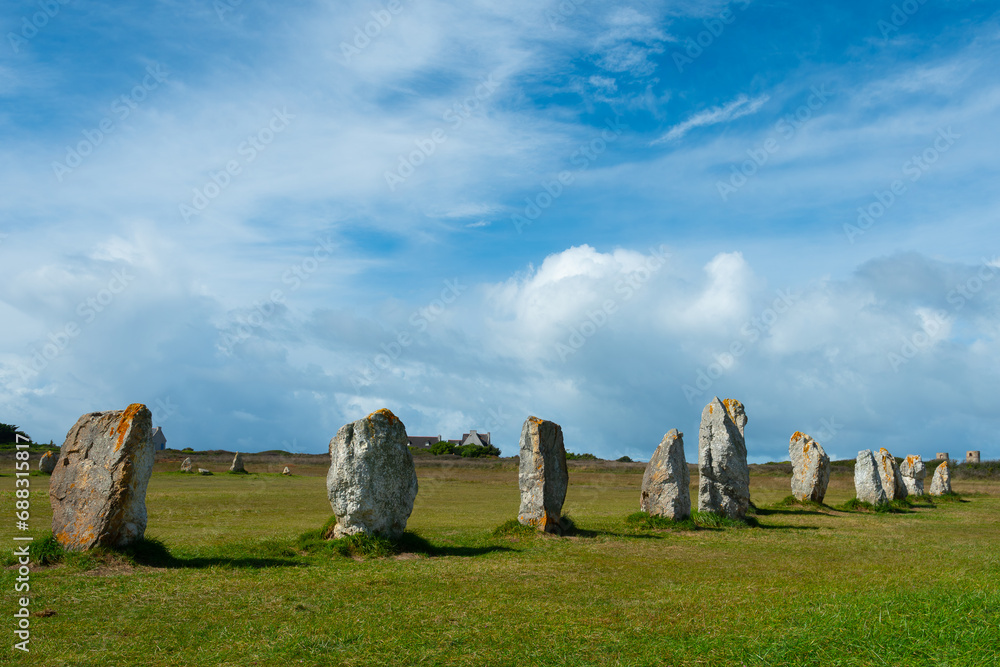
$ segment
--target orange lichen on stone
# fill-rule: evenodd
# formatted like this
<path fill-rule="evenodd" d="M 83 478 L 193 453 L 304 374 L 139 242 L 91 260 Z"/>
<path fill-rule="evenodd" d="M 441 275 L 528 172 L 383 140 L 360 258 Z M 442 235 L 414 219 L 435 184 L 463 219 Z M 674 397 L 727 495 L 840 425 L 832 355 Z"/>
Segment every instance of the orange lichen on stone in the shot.
<path fill-rule="evenodd" d="M 791 435 L 790 441 L 794 442 L 796 440 L 802 438 L 806 437 L 804 436 L 806 435 L 801 432 L 797 431 Z"/>
<path fill-rule="evenodd" d="M 383 408 L 372 413 L 368 415 L 367 420 L 371 421 L 373 416 L 380 415 L 387 419 L 391 424 L 395 424 L 399 420 L 388 408 Z"/>
<path fill-rule="evenodd" d="M 544 422 L 544 420 L 534 416 L 529 416 L 529 421 L 536 424 L 540 424 Z"/>
<path fill-rule="evenodd" d="M 124 410 L 116 428 L 112 430 L 112 435 L 118 434 L 115 447 L 116 453 L 121 447 L 126 433 L 131 425 L 132 420 L 138 412 L 146 408 L 144 404 L 138 403 L 130 405 Z"/>
<path fill-rule="evenodd" d="M 723 399 L 722 403 L 726 409 L 727 413 L 731 419 L 735 420 L 735 412 L 736 406 L 743 407 L 739 401 L 735 399 Z"/>

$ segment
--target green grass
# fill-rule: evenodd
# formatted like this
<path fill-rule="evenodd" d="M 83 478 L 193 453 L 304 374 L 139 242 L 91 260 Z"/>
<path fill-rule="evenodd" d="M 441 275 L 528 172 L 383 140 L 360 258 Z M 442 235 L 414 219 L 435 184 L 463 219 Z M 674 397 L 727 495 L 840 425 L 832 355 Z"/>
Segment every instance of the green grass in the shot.
<path fill-rule="evenodd" d="M 955 483 L 965 502 L 920 499 L 901 512 L 840 511 L 854 495 L 850 476 L 832 478 L 826 507 L 784 505 L 789 479 L 767 475 L 750 480 L 757 527 L 727 525 L 714 515 L 697 515 L 682 529 L 636 515 L 642 472 L 573 471 L 564 513 L 573 517 L 565 537 L 543 535 L 509 520 L 518 511 L 517 470 L 512 468 L 418 469 L 420 490 L 406 533 L 396 541 L 358 538 L 325 539 L 331 514 L 322 476 L 154 474 L 149 486 L 147 540 L 126 550 L 63 555 L 46 537 L 50 516 L 41 479 L 32 478 L 32 552 L 37 560 L 48 554 L 54 563 L 31 571 L 31 611 L 55 614 L 32 618 L 32 654 L 7 651 L 5 664 L 44 665 L 648 665 L 982 666 L 1000 664 L 1000 541 L 1000 493 L 1000 483 L 975 480 Z M 13 515 L 13 478 L 0 477 L 0 512 Z M 13 570 L 3 570 L 3 609 L 14 609 Z"/>

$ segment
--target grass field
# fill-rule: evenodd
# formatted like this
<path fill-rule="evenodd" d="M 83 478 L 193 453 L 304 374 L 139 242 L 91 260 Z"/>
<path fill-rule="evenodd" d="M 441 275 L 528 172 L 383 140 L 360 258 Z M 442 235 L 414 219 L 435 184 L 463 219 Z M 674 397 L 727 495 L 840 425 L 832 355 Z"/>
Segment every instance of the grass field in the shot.
<path fill-rule="evenodd" d="M 331 515 L 321 468 L 290 477 L 270 474 L 196 476 L 156 471 L 148 487 L 149 536 L 163 541 L 172 558 L 133 566 L 120 557 L 32 568 L 32 611 L 50 610 L 56 614 L 32 619 L 31 654 L 13 651 L 13 619 L 7 610 L 3 663 L 47 665 L 681 665 L 933 665 L 994 667 L 1000 663 L 1000 481 L 956 480 L 954 486 L 966 502 L 923 502 L 903 513 L 877 514 L 779 507 L 789 489 L 786 475 L 754 475 L 751 487 L 760 527 L 666 531 L 637 529 L 624 520 L 637 509 L 642 466 L 602 469 L 571 468 L 571 486 L 564 510 L 578 526 L 576 534 L 563 538 L 530 535 L 494 536 L 492 530 L 517 514 L 517 471 L 509 464 L 473 467 L 418 467 L 420 490 L 409 526 L 420 548 L 393 557 L 364 559 L 299 550 L 296 537 L 322 526 Z M 33 477 L 32 524 L 36 536 L 45 534 L 50 520 L 45 477 Z M 831 482 L 827 505 L 837 506 L 854 496 L 851 477 L 837 474 Z M 4 525 L 13 524 L 13 476 L 2 476 Z M 15 609 L 14 569 L 4 569 L 3 609 Z M 11 529 L 1 533 L 10 546 Z"/>

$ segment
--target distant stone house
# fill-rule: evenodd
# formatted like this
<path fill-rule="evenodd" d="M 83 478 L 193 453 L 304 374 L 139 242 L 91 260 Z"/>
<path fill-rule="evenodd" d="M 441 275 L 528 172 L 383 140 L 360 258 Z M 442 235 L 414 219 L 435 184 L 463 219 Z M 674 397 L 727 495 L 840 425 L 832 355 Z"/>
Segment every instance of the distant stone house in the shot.
<path fill-rule="evenodd" d="M 164 450 L 167 440 L 162 431 L 162 427 L 156 427 L 153 431 L 151 437 L 151 441 L 155 450 Z"/>
<path fill-rule="evenodd" d="M 470 432 L 463 434 L 460 445 L 472 444 L 480 446 L 486 446 L 491 444 L 491 436 L 490 432 L 484 433 L 486 434 L 479 433 L 475 430 L 471 430 Z"/>
<path fill-rule="evenodd" d="M 408 436 L 408 442 L 409 446 L 422 449 L 429 449 L 434 444 L 442 439 L 440 435 L 434 436 Z"/>

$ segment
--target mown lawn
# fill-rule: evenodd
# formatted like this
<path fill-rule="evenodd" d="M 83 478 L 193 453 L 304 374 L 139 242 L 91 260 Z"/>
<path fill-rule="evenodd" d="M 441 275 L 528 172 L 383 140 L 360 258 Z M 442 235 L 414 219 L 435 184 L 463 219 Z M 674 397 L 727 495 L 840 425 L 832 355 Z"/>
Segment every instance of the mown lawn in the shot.
<path fill-rule="evenodd" d="M 572 472 L 566 510 L 578 528 L 576 535 L 495 537 L 492 530 L 517 513 L 516 469 L 509 468 L 419 470 L 421 488 L 409 526 L 425 547 L 389 558 L 363 559 L 300 551 L 295 538 L 322 525 L 331 516 L 322 476 L 153 474 L 148 494 L 149 536 L 164 542 L 172 560 L 132 566 L 121 559 L 36 568 L 31 575 L 33 611 L 54 610 L 54 616 L 32 618 L 32 652 L 26 656 L 5 646 L 3 663 L 49 665 L 787 665 L 933 665 L 995 667 L 1000 658 L 1000 482 L 955 482 L 967 502 L 919 503 L 906 513 L 874 514 L 780 507 L 777 503 L 789 493 L 787 476 L 754 476 L 751 487 L 760 527 L 670 532 L 633 528 L 624 518 L 637 510 L 641 471 Z M 32 534 L 43 536 L 50 518 L 43 477 L 33 477 Z M 837 506 L 854 496 L 851 478 L 835 477 L 826 503 Z M 13 517 L 12 475 L 2 476 L 3 516 Z M 14 610 L 13 569 L 3 573 L 3 609 Z M 4 635 L 12 645 L 12 618 L 8 610 Z M 8 546 L 12 530 L 1 533 Z"/>

